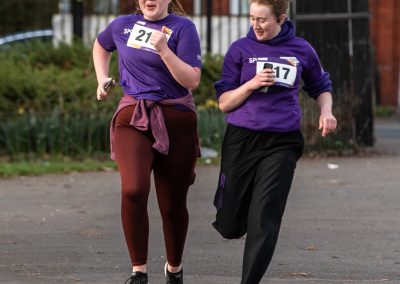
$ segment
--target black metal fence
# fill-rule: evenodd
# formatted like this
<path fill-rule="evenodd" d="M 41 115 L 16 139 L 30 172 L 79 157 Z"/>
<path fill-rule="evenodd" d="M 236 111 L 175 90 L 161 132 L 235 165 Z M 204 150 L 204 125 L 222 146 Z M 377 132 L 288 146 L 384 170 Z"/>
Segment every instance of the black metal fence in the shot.
<path fill-rule="evenodd" d="M 3 36 L 20 32 L 47 29 L 51 28 L 51 20 L 53 15 L 57 13 L 58 3 L 54 0 L 0 0 L 0 37 Z"/>
<path fill-rule="evenodd" d="M 313 45 L 320 57 L 325 69 L 331 74 L 331 78 L 334 83 L 335 104 L 339 106 L 336 110 L 342 119 L 340 124 L 347 136 L 364 145 L 373 145 L 373 122 L 372 107 L 375 87 L 374 82 L 374 73 L 369 32 L 369 15 L 368 0 L 334 0 L 326 1 L 304 0 L 290 0 L 290 17 L 295 22 L 297 34 L 305 38 Z M 57 0 L 2 0 L 0 6 L 0 13 L 17 9 L 22 14 L 23 8 L 35 11 L 35 17 L 28 17 L 25 12 L 24 23 L 16 26 L 20 29 L 13 32 L 22 31 L 33 28 L 39 29 L 52 28 L 56 40 L 70 42 L 74 35 L 81 37 L 90 44 L 95 37 L 118 13 L 118 0 L 59 0 L 56 8 L 54 4 Z M 198 29 L 201 39 L 204 52 L 225 54 L 230 43 L 246 34 L 249 28 L 247 0 L 229 0 L 230 5 L 227 11 L 221 4 L 220 10 L 216 9 L 211 0 L 193 0 L 194 6 L 194 12 L 191 16 Z M 12 16 L 2 17 L 0 34 L 12 30 L 5 25 L 12 21 Z M 39 3 L 43 12 L 43 17 L 40 16 L 40 9 L 36 8 Z M 35 24 L 28 24 L 29 20 Z M 41 23 L 38 18 L 42 19 Z"/>
<path fill-rule="evenodd" d="M 373 99 L 375 91 L 373 57 L 369 29 L 369 13 L 368 0 L 339 0 L 323 1 L 303 0 L 301 1 L 292 1 L 292 17 L 296 25 L 298 35 L 307 39 L 316 49 L 324 66 L 329 72 L 334 85 L 335 102 L 340 106 L 337 111 L 342 112 L 341 117 L 345 121 L 340 121 L 340 125 L 349 130 L 348 136 L 351 137 L 361 145 L 371 146 L 374 142 L 373 133 Z"/>

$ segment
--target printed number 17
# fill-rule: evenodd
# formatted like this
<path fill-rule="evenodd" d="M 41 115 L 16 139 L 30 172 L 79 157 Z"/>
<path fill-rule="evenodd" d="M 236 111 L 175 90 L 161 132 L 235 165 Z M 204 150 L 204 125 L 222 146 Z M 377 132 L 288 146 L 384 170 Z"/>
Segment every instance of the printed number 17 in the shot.
<path fill-rule="evenodd" d="M 287 79 L 288 75 L 290 71 L 290 69 L 288 68 L 282 67 L 283 71 L 285 71 L 284 78 L 285 79 Z M 280 68 L 281 67 L 277 66 L 273 69 L 276 71 L 276 77 L 279 78 L 280 78 Z"/>

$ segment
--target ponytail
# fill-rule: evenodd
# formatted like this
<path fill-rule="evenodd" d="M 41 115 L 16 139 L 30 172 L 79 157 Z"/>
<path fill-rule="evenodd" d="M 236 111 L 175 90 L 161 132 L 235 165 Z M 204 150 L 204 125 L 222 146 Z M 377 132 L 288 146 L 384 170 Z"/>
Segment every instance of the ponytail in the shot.
<path fill-rule="evenodd" d="M 179 1 L 180 0 L 171 0 L 171 3 L 169 4 L 168 11 L 176 14 L 182 16 L 186 16 L 186 14 L 182 6 Z"/>

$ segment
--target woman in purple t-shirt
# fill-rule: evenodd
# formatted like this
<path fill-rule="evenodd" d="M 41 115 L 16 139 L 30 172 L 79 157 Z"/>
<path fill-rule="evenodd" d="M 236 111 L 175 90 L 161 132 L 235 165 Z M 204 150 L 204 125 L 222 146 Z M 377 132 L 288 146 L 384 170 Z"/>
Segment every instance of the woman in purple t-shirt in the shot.
<path fill-rule="evenodd" d="M 246 37 L 237 40 L 230 47 L 225 57 L 221 78 L 215 85 L 220 109 L 226 113 L 227 128 L 222 148 L 221 169 L 214 204 L 217 209 L 216 220 L 213 225 L 221 235 L 228 239 L 241 237 L 247 233 L 243 257 L 242 284 L 256 284 L 260 282 L 272 258 L 277 241 L 283 214 L 290 189 L 297 161 L 302 155 L 304 143 L 300 128 L 301 114 L 298 98 L 299 91 L 304 83 L 303 89 L 316 100 L 321 110 L 319 121 L 319 128 L 323 137 L 335 130 L 337 122 L 332 113 L 331 83 L 328 73 L 323 70 L 317 55 L 309 43 L 300 37 L 296 37 L 292 23 L 287 18 L 288 0 L 250 0 L 250 19 L 251 27 Z"/>
<path fill-rule="evenodd" d="M 109 65 L 112 52 L 117 50 L 119 63 L 119 79 L 124 95 L 113 118 L 110 131 L 111 147 L 111 157 L 116 160 L 120 171 L 122 188 L 122 223 L 131 260 L 133 274 L 125 283 L 148 283 L 146 268 L 148 248 L 149 222 L 147 212 L 147 205 L 150 188 L 150 176 L 153 171 L 158 202 L 163 222 L 163 230 L 167 256 L 165 271 L 167 283 L 183 283 L 182 257 L 188 226 L 188 214 L 186 203 L 188 188 L 194 181 L 195 176 L 194 169 L 199 150 L 196 114 L 191 91 L 197 87 L 200 81 L 201 67 L 200 42 L 195 26 L 188 18 L 183 17 L 184 12 L 178 0 L 136 0 L 138 11 L 132 15 L 118 17 L 99 34 L 93 46 L 93 57 L 98 82 L 97 97 L 101 101 L 109 95 L 105 85 L 109 80 Z"/>

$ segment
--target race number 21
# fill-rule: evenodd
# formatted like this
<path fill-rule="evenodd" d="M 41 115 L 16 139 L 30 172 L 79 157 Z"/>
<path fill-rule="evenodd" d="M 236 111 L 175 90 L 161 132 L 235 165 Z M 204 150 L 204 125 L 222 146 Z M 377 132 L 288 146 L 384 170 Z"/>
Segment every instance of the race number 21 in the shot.
<path fill-rule="evenodd" d="M 141 49 L 146 49 L 155 50 L 154 46 L 149 42 L 152 34 L 156 29 L 144 26 L 136 23 L 131 31 L 131 34 L 128 40 L 127 45 L 134 48 Z M 170 34 L 166 33 L 167 41 L 169 40 L 170 36 Z"/>

